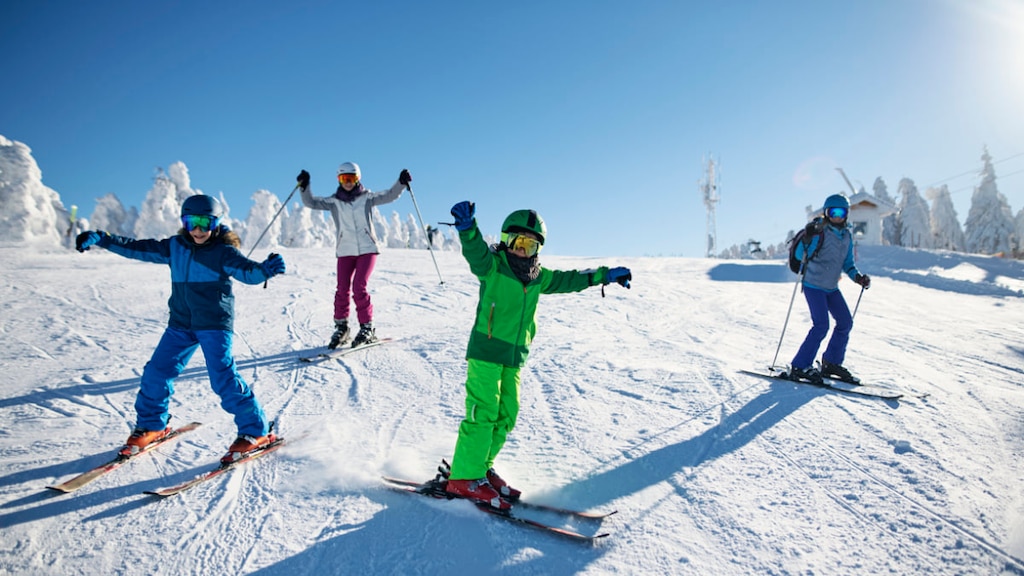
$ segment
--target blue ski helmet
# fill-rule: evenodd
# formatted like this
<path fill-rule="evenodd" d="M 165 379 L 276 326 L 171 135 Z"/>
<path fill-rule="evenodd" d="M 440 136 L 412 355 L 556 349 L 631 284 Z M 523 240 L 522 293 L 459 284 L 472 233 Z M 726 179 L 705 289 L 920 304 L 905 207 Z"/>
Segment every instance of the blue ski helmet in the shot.
<path fill-rule="evenodd" d="M 223 215 L 220 203 L 214 197 L 201 194 L 197 194 L 186 199 L 182 205 L 181 212 L 181 216 L 194 215 L 200 215 L 213 216 L 219 219 Z"/>
<path fill-rule="evenodd" d="M 843 208 L 849 211 L 850 207 L 849 199 L 844 194 L 835 194 L 830 196 L 826 199 L 822 209 L 824 213 L 830 208 Z"/>

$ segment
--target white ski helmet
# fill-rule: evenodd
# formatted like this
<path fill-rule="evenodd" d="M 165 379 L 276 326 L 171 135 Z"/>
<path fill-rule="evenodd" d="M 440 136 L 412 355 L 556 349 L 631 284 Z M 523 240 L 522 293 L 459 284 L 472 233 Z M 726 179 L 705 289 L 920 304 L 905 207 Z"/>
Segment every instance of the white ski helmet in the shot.
<path fill-rule="evenodd" d="M 355 174 L 360 181 L 361 179 L 361 173 L 358 164 L 351 162 L 345 162 L 340 165 L 337 173 L 340 177 L 341 174 Z"/>

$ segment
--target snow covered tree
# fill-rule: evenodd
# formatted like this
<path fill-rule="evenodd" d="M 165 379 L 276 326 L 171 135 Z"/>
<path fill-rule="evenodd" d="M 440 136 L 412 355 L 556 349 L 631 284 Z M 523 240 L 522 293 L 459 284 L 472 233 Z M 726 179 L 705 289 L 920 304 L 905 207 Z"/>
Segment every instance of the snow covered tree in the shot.
<path fill-rule="evenodd" d="M 390 232 L 387 246 L 390 248 L 407 248 L 409 245 L 409 231 L 403 224 L 397 211 L 393 211 L 390 220 Z"/>
<path fill-rule="evenodd" d="M 203 192 L 191 189 L 187 167 L 181 162 L 174 162 L 165 174 L 161 168 L 154 178 L 154 185 L 147 194 L 134 228 L 133 237 L 138 238 L 164 238 L 174 235 L 181 228 L 180 211 L 182 203 L 190 196 Z"/>
<path fill-rule="evenodd" d="M 907 247 L 928 249 L 933 247 L 932 235 L 929 210 L 928 205 L 919 193 L 912 179 L 902 178 L 899 185 L 900 201 L 900 208 L 899 245 Z"/>
<path fill-rule="evenodd" d="M 995 172 L 986 146 L 983 152 L 982 159 L 984 164 L 980 175 L 982 180 L 980 185 L 975 188 L 965 226 L 966 251 L 974 253 L 990 254 L 1003 253 L 1011 253 L 1016 244 L 1016 224 L 1006 198 L 998 191 Z"/>
<path fill-rule="evenodd" d="M 1016 236 L 1017 242 L 1015 248 L 1014 257 L 1019 258 L 1024 257 L 1024 207 L 1017 214 L 1015 219 L 1016 227 Z"/>
<path fill-rule="evenodd" d="M 280 215 L 275 221 L 275 215 L 281 207 L 281 203 L 277 196 L 266 190 L 258 190 L 251 198 L 253 202 L 245 222 L 245 229 L 246 235 L 243 239 L 243 245 L 251 249 L 273 249 L 279 246 L 281 235 L 282 224 Z"/>
<path fill-rule="evenodd" d="M 9 140 L 0 135 L 0 230 L 4 231 L 4 241 L 35 241 L 43 244 L 57 246 L 67 243 L 66 233 L 68 229 L 70 213 L 64 208 L 57 192 L 43 185 L 41 171 L 32 156 L 29 147 L 22 143 Z"/>
<path fill-rule="evenodd" d="M 934 248 L 956 251 L 963 251 L 965 246 L 965 238 L 947 186 L 943 185 L 938 188 L 931 188 L 926 191 L 927 197 L 932 201 L 931 216 L 931 229 Z"/>
<path fill-rule="evenodd" d="M 97 205 L 90 218 L 91 226 L 98 230 L 103 230 L 113 234 L 125 236 L 132 236 L 138 216 L 138 211 L 134 206 L 127 211 L 115 193 L 108 193 L 97 200 Z"/>
<path fill-rule="evenodd" d="M 412 214 L 407 214 L 406 227 L 409 231 L 409 242 L 408 247 L 414 249 L 428 249 L 426 236 L 424 232 L 420 227 Z"/>
<path fill-rule="evenodd" d="M 899 245 L 900 228 L 899 223 L 899 212 L 884 217 L 882 221 L 882 234 L 883 244 L 894 245 Z M 878 176 L 873 184 L 873 196 L 893 206 L 897 205 L 896 201 L 888 194 L 887 186 L 882 178 Z"/>
<path fill-rule="evenodd" d="M 281 216 L 282 222 L 280 245 L 297 248 L 320 247 L 329 246 L 334 247 L 334 234 L 328 229 L 329 224 L 324 217 L 325 211 L 309 209 L 299 202 L 292 204 L 292 210 Z"/>

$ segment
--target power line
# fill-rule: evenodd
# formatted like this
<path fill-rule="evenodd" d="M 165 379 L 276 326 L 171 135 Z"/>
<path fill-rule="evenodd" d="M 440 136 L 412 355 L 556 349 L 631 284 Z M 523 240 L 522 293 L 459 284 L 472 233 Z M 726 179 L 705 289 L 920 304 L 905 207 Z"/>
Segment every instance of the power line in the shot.
<path fill-rule="evenodd" d="M 927 188 L 931 188 L 948 181 L 968 175 L 978 174 L 982 168 L 976 168 L 935 182 L 927 186 Z M 992 162 L 993 165 L 1001 163 L 1024 155 L 1024 151 Z M 1004 177 L 1017 173 L 1020 171 L 1001 176 Z"/>
<path fill-rule="evenodd" d="M 1012 176 L 1019 174 L 1024 173 L 1024 168 L 1007 174 L 1000 175 L 997 177 L 1000 181 Z M 960 188 L 955 190 L 950 191 L 950 194 L 953 194 L 970 190 L 974 190 L 974 185 L 972 184 Z M 934 187 L 933 185 L 928 188 Z"/>

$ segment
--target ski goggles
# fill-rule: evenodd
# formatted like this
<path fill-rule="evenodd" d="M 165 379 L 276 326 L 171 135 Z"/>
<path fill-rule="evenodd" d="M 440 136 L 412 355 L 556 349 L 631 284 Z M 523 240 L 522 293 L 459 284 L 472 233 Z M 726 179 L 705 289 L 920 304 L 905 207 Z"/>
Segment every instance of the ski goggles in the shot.
<path fill-rule="evenodd" d="M 184 215 L 181 219 L 186 230 L 190 232 L 196 229 L 203 231 L 210 231 L 217 226 L 219 220 L 216 216 L 208 215 Z"/>
<path fill-rule="evenodd" d="M 542 245 L 540 241 L 531 237 L 525 235 L 513 233 L 506 233 L 505 243 L 509 250 L 514 251 L 522 250 L 526 257 L 532 257 L 539 253 Z"/>
<path fill-rule="evenodd" d="M 343 173 L 338 175 L 338 179 L 339 183 L 344 184 L 356 184 L 359 180 L 359 176 L 356 174 L 347 173 Z"/>
<path fill-rule="evenodd" d="M 848 213 L 848 209 L 840 207 L 833 207 L 826 210 L 826 215 L 830 218 L 846 219 Z"/>

